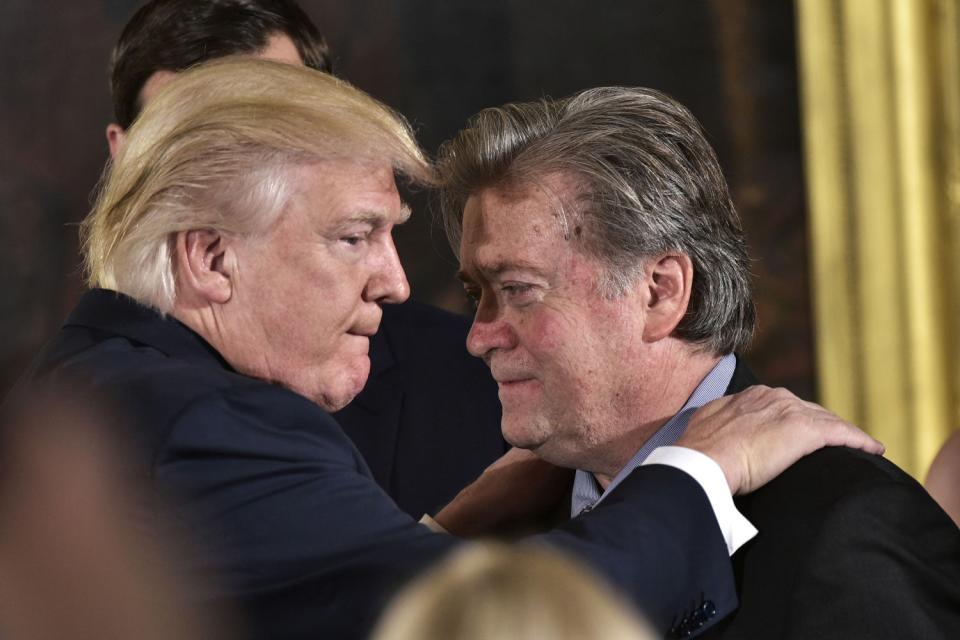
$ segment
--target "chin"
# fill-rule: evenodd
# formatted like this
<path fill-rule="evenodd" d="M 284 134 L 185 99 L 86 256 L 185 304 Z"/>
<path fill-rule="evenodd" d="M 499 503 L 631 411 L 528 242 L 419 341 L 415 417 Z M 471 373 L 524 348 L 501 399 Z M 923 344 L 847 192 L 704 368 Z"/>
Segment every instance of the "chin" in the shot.
<path fill-rule="evenodd" d="M 512 418 L 503 417 L 501 424 L 502 434 L 505 440 L 514 447 L 530 450 L 535 452 L 544 445 L 544 434 L 540 433 L 540 430 L 531 428 L 531 425 L 537 423 L 535 418 Z"/>
<path fill-rule="evenodd" d="M 369 358 L 364 357 L 362 362 L 353 367 L 351 372 L 341 371 L 335 383 L 321 389 L 316 396 L 316 403 L 329 412 L 336 412 L 348 405 L 363 390 L 368 378 L 370 366 Z"/>
<path fill-rule="evenodd" d="M 337 396 L 325 395 L 315 400 L 319 406 L 329 413 L 334 413 L 346 407 L 355 397 L 355 395 L 343 396 Z"/>
<path fill-rule="evenodd" d="M 359 394 L 362 389 L 362 384 L 357 388 L 354 386 L 338 388 L 326 388 L 319 391 L 314 397 L 314 402 L 328 412 L 332 413 L 340 410 L 347 406 Z"/>

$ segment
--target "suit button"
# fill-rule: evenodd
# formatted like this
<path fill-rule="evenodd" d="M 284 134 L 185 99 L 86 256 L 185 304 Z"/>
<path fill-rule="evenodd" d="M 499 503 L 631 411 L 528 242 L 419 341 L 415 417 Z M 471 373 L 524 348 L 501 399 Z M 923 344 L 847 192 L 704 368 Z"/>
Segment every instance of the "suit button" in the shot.
<path fill-rule="evenodd" d="M 708 620 L 716 615 L 717 611 L 714 603 L 709 600 L 707 600 L 702 603 L 700 607 L 697 611 L 704 620 Z"/>
<path fill-rule="evenodd" d="M 704 625 L 706 621 L 699 611 L 695 611 L 691 617 L 690 622 L 694 630 L 695 629 L 699 629 Z"/>

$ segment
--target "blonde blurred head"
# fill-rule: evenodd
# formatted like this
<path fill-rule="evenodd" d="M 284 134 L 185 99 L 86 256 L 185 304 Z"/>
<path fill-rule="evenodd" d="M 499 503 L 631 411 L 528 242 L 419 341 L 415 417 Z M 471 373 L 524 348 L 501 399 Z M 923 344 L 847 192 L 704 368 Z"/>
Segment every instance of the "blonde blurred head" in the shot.
<path fill-rule="evenodd" d="M 595 640 L 652 640 L 653 635 L 625 601 L 585 569 L 566 557 L 544 548 L 483 544 L 466 548 L 408 587 L 389 607 L 373 636 L 373 640 Z"/>
<path fill-rule="evenodd" d="M 308 68 L 251 58 L 228 58 L 210 62 L 178 75 L 145 109 L 130 129 L 126 143 L 104 177 L 94 208 L 81 226 L 83 253 L 90 286 L 117 290 L 165 313 L 172 309 L 176 296 L 173 242 L 177 232 L 209 228 L 227 236 L 262 234 L 280 214 L 293 191 L 290 168 L 331 159 L 388 162 L 396 172 L 419 184 L 432 184 L 433 172 L 402 117 L 345 82 Z"/>

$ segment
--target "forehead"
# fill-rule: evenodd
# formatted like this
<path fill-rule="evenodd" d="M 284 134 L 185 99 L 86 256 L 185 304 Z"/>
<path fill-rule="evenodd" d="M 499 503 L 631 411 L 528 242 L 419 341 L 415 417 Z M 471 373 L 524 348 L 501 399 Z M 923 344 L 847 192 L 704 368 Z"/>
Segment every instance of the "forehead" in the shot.
<path fill-rule="evenodd" d="M 306 214 L 315 221 L 334 224 L 344 221 L 362 221 L 378 225 L 403 223 L 409 215 L 409 211 L 401 201 L 396 186 L 393 169 L 389 164 L 338 159 L 331 159 L 292 168 L 293 194 L 291 207 Z"/>
<path fill-rule="evenodd" d="M 561 250 L 573 252 L 567 221 L 574 218 L 569 210 L 575 206 L 576 183 L 562 174 L 550 174 L 536 181 L 517 185 L 503 185 L 480 190 L 468 199 L 464 209 L 461 240 L 461 260 L 464 267 L 491 268 L 502 263 L 530 263 L 543 261 L 545 250 L 553 254 Z"/>
<path fill-rule="evenodd" d="M 260 51 L 252 55 L 257 58 L 277 61 L 300 66 L 303 66 L 303 61 L 294 43 L 286 34 L 277 32 L 271 35 L 268 39 L 266 46 Z"/>

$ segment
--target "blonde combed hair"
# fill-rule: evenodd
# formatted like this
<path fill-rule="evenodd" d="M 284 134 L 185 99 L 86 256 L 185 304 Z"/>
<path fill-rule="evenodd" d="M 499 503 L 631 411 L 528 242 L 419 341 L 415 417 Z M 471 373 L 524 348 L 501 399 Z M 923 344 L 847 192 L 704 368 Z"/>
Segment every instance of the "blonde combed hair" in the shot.
<path fill-rule="evenodd" d="M 245 57 L 215 60 L 177 75 L 147 106 L 130 129 L 122 151 L 106 171 L 94 206 L 80 228 L 88 285 L 120 291 L 165 313 L 172 309 L 176 295 L 173 246 L 177 232 L 210 228 L 230 236 L 263 233 L 283 210 L 292 192 L 288 168 L 330 159 L 388 164 L 415 184 L 434 184 L 433 170 L 402 117 L 348 83 L 309 68 Z"/>
<path fill-rule="evenodd" d="M 486 543 L 465 548 L 413 583 L 391 603 L 373 635 L 373 640 L 592 640 L 652 640 L 653 636 L 648 627 L 623 599 L 583 567 L 554 550 L 534 546 L 515 547 Z"/>

